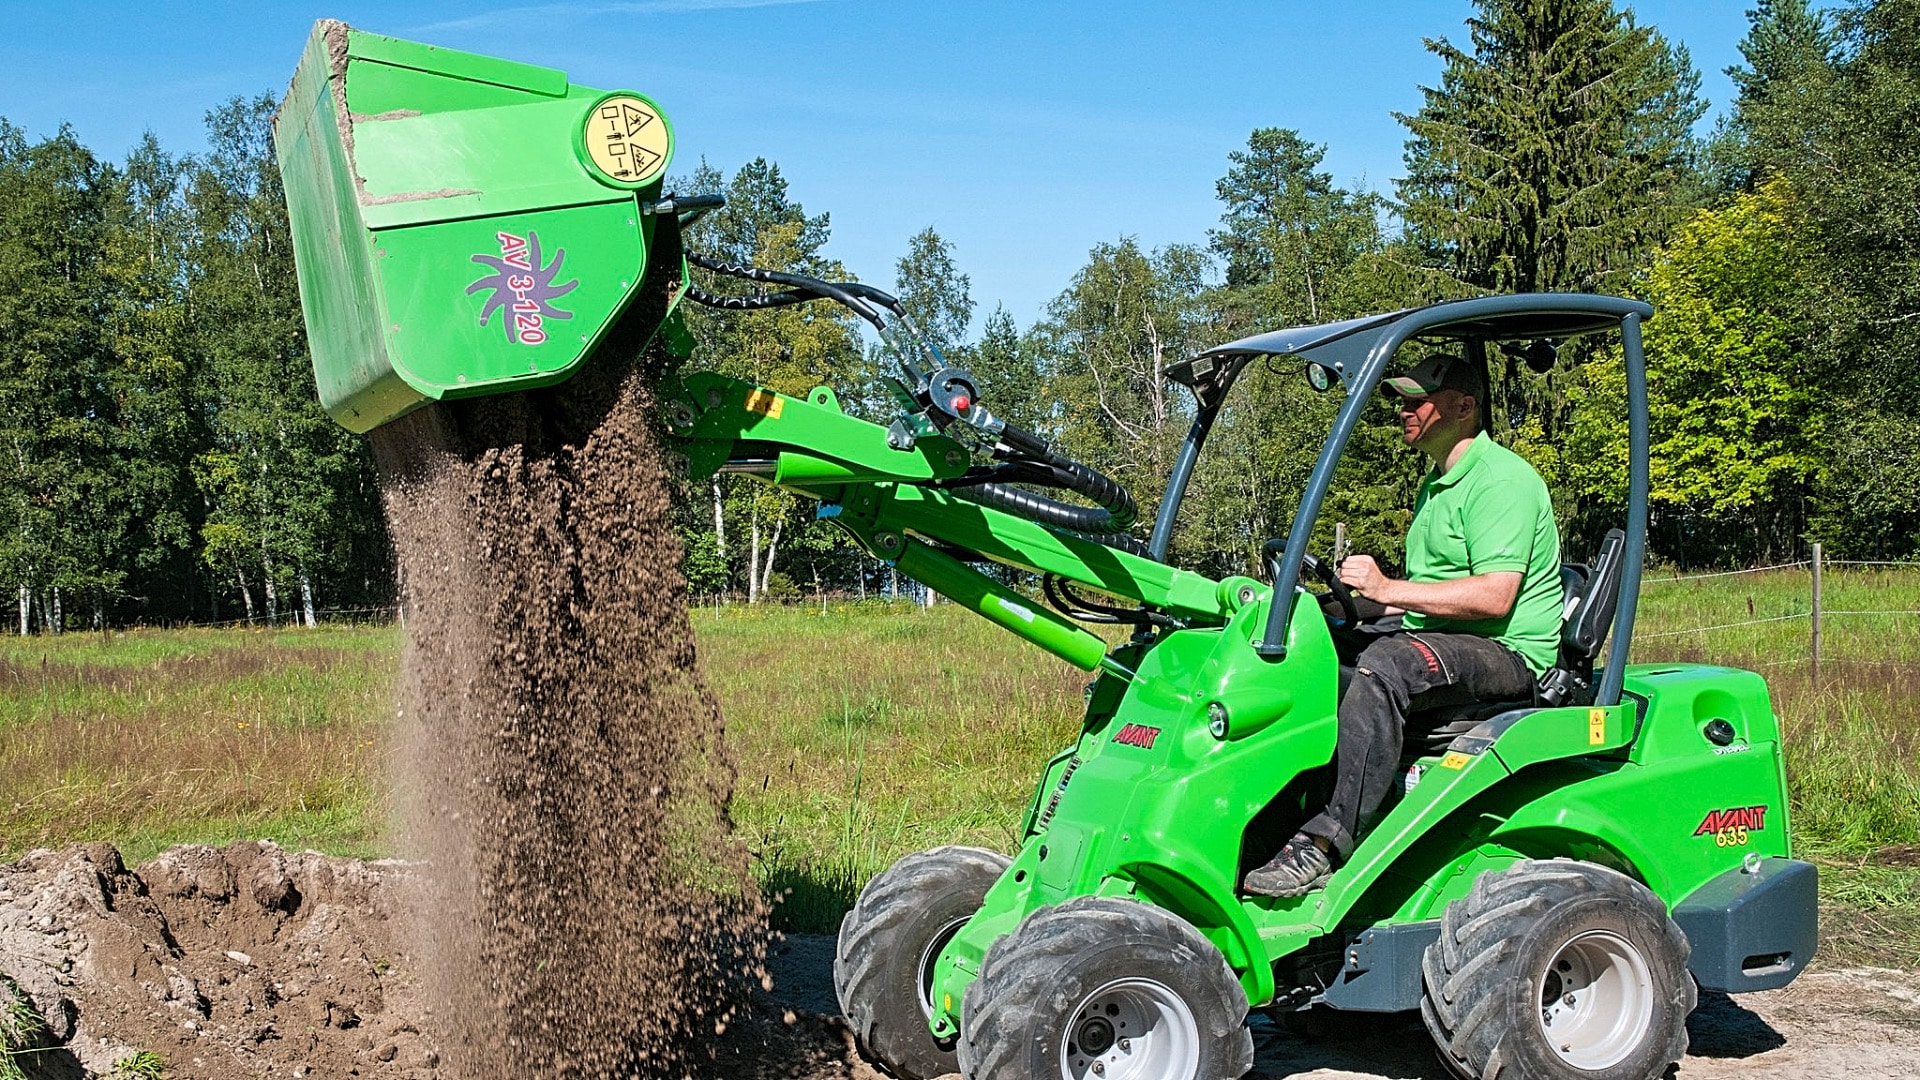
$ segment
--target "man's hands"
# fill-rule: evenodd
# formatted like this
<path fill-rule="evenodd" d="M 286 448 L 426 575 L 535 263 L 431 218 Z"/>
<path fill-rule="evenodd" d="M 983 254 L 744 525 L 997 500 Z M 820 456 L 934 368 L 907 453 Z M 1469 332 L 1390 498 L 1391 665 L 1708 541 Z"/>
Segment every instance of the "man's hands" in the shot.
<path fill-rule="evenodd" d="M 1382 571 L 1373 557 L 1354 553 L 1342 561 L 1336 570 L 1338 578 L 1355 592 L 1387 607 L 1389 611 L 1406 610 L 1436 617 L 1466 620 L 1501 618 L 1511 613 L 1524 577 L 1519 571 L 1498 571 L 1439 582 L 1413 582 L 1391 578 Z"/>
<path fill-rule="evenodd" d="M 1337 577 L 1351 589 L 1377 601 L 1385 602 L 1376 592 L 1385 583 L 1392 581 L 1381 570 L 1373 557 L 1360 554 L 1353 554 L 1347 556 L 1337 567 Z"/>

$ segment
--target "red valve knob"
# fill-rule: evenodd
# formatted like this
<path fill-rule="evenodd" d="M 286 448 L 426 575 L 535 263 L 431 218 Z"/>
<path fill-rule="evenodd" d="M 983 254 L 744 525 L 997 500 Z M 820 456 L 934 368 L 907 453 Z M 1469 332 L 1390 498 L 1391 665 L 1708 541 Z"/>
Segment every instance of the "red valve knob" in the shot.
<path fill-rule="evenodd" d="M 966 395 L 957 395 L 951 399 L 952 410 L 956 413 L 963 413 L 969 410 L 971 406 L 971 401 Z"/>

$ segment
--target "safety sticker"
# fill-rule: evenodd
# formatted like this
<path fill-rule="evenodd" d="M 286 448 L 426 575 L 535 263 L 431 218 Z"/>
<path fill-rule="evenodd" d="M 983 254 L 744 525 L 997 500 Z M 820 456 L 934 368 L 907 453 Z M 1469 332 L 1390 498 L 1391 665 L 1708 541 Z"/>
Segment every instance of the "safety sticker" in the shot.
<path fill-rule="evenodd" d="M 1443 757 L 1440 763 L 1440 767 L 1453 770 L 1463 769 L 1471 759 L 1469 755 L 1458 752 L 1450 752 Z"/>
<path fill-rule="evenodd" d="M 670 148 L 670 137 L 666 124 L 650 102 L 631 94 L 616 94 L 601 101 L 586 117 L 583 138 L 584 146 L 594 166 L 608 177 L 622 184 L 639 184 L 648 181 L 664 169 Z"/>
<path fill-rule="evenodd" d="M 748 394 L 744 406 L 747 411 L 764 415 L 771 419 L 779 419 L 783 410 L 783 399 L 776 393 L 769 390 L 756 388 Z"/>
<path fill-rule="evenodd" d="M 1589 710 L 1589 745 L 1602 745 L 1605 740 L 1607 710 L 1603 708 L 1594 708 Z"/>
<path fill-rule="evenodd" d="M 565 257 L 565 249 L 556 249 L 551 262 L 544 262 L 540 238 L 531 230 L 524 236 L 505 231 L 496 232 L 498 254 L 474 254 L 470 259 L 493 270 L 465 290 L 469 296 L 483 290 L 493 290 L 482 309 L 478 324 L 487 326 L 496 310 L 503 314 L 502 324 L 508 341 L 527 346 L 541 345 L 548 339 L 547 319 L 571 320 L 572 314 L 553 305 L 553 301 L 577 288 L 578 279 L 555 285 Z"/>

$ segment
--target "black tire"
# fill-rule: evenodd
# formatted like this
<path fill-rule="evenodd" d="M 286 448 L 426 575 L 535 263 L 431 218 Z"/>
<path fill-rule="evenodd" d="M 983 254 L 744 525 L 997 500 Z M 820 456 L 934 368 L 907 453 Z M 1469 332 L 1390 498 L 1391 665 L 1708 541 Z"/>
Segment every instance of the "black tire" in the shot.
<path fill-rule="evenodd" d="M 1440 939 L 1424 953 L 1422 1016 L 1446 1066 L 1466 1080 L 1645 1080 L 1663 1075 L 1687 1050 L 1686 1020 L 1696 1003 L 1696 989 L 1687 969 L 1689 943 L 1648 888 L 1615 871 L 1582 861 L 1527 861 L 1478 878 L 1468 896 L 1447 906 Z"/>
<path fill-rule="evenodd" d="M 966 991 L 958 1053 L 961 1074 L 969 1080 L 1015 1080 L 1096 1077 L 1106 1080 L 1236 1080 L 1252 1067 L 1253 1050 L 1246 994 L 1219 950 L 1184 921 L 1162 909 L 1120 898 L 1083 897 L 1036 911 L 989 950 L 979 976 Z"/>
<path fill-rule="evenodd" d="M 927 992 L 932 961 L 980 906 L 986 893 L 1011 861 L 1006 856 L 976 848 L 949 846 L 905 856 L 868 883 L 840 928 L 833 969 L 836 997 L 864 1051 L 903 1080 L 924 1080 L 958 1071 L 952 1040 L 937 1041 L 929 1029 Z"/>

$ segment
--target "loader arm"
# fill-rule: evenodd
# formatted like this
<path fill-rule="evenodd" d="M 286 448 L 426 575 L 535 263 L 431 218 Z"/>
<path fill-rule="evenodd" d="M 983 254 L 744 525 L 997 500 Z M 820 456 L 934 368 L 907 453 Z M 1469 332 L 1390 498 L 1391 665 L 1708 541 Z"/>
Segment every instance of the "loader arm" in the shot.
<path fill-rule="evenodd" d="M 666 417 L 696 478 L 723 471 L 752 477 L 817 501 L 819 517 L 832 521 L 875 558 L 1084 670 L 1115 666 L 1104 640 L 975 569 L 969 561 L 986 560 L 1036 574 L 1049 574 L 1155 610 L 1187 625 L 1218 625 L 1265 593 L 1245 578 L 1225 583 L 966 499 L 964 490 L 939 486 L 966 473 L 973 455 L 961 441 L 929 429 L 902 438 L 902 424 L 889 428 L 844 413 L 831 389 L 820 386 L 803 399 L 711 372 L 695 372 L 666 396 Z"/>

